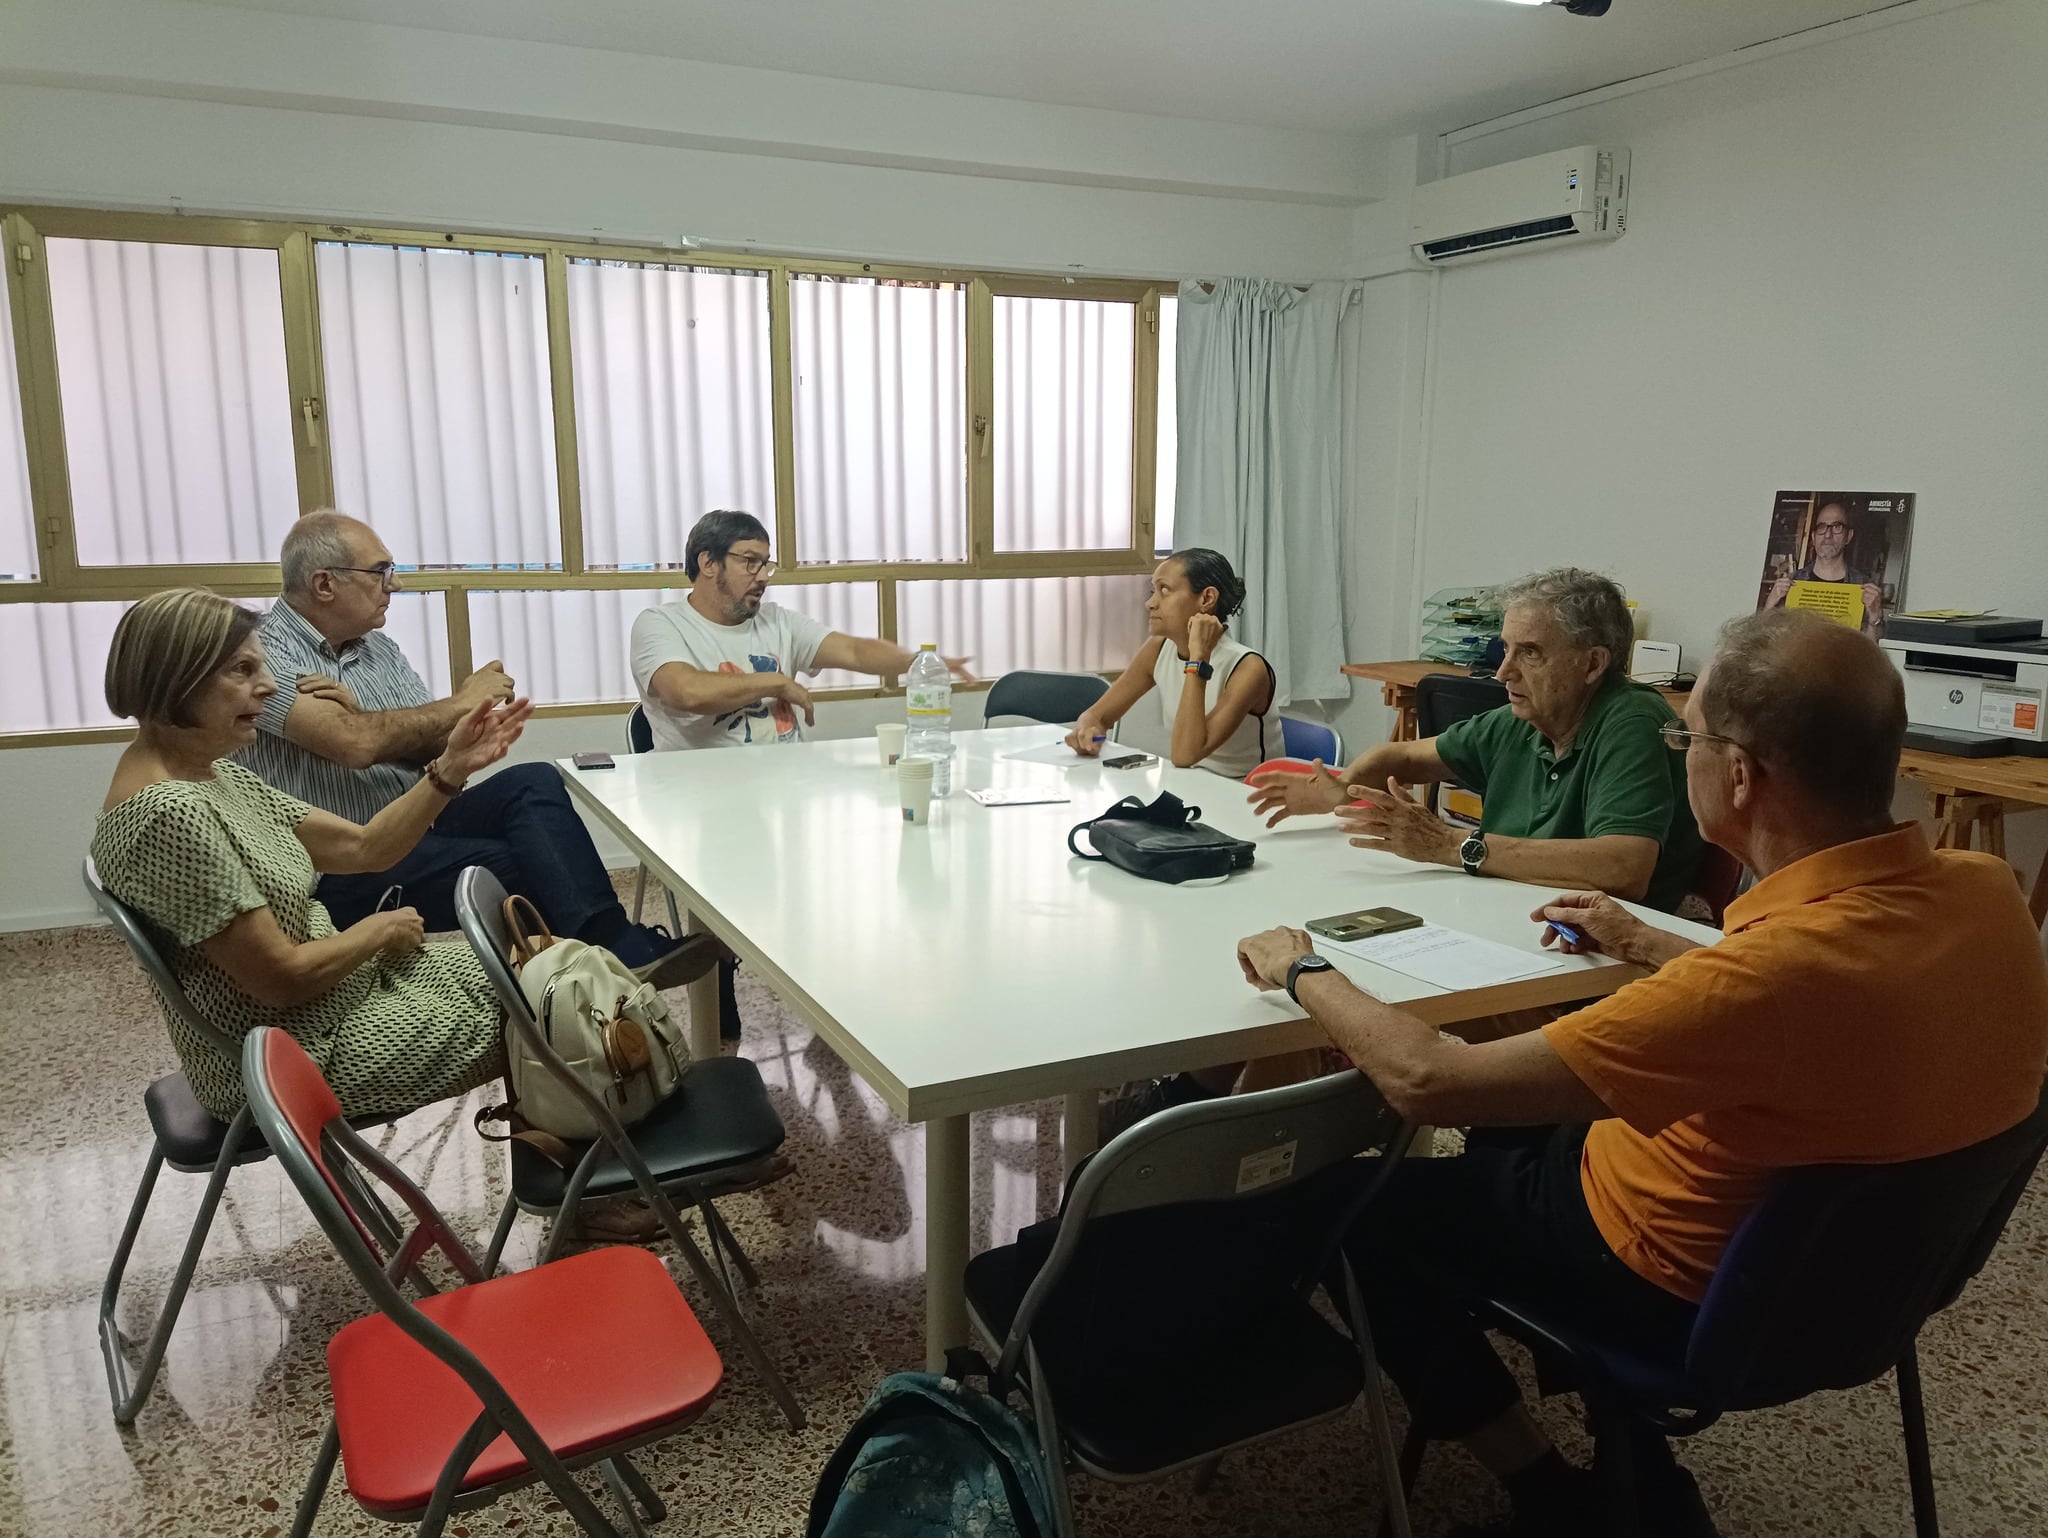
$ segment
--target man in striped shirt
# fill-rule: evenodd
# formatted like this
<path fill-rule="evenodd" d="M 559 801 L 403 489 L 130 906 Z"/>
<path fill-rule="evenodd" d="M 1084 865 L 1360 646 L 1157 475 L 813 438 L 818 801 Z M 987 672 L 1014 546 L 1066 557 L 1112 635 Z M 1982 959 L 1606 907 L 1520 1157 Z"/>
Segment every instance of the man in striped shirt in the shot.
<path fill-rule="evenodd" d="M 512 699 L 515 685 L 496 660 L 475 671 L 449 698 L 434 700 L 395 642 L 381 631 L 397 579 L 390 551 L 367 525 L 331 510 L 301 518 L 287 535 L 281 553 L 283 593 L 258 630 L 272 671 L 282 684 L 259 719 L 259 739 L 239 756 L 252 771 L 290 795 L 362 824 L 411 787 L 461 717 L 485 699 Z M 504 768 L 457 794 L 408 858 L 384 873 L 323 876 L 315 893 L 341 928 L 374 910 L 389 887 L 403 887 L 403 903 L 420 910 L 429 929 L 454 929 L 453 890 L 461 870 L 473 864 L 491 869 L 510 892 L 531 898 L 555 933 L 603 945 L 636 971 L 672 986 L 708 969 L 718 948 L 702 937 L 688 942 L 628 919 L 593 843 L 552 764 L 536 763 Z"/>

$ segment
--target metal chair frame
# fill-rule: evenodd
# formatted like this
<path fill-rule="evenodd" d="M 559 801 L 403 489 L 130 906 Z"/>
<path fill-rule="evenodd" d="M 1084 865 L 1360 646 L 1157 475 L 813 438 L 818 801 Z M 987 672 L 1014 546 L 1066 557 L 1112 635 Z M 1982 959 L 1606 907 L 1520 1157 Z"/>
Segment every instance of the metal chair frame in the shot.
<path fill-rule="evenodd" d="M 1366 1412 L 1397 1538 L 1410 1538 L 1404 1493 L 1375 1350 L 1357 1279 L 1341 1246 L 1342 1238 L 1405 1155 L 1416 1129 L 1400 1122 L 1364 1074 L 1349 1070 L 1310 1081 L 1173 1108 L 1130 1127 L 1087 1162 L 1067 1198 L 1051 1252 L 1027 1289 L 1007 1333 L 999 1338 L 969 1298 L 969 1322 L 980 1337 L 1000 1351 L 992 1385 L 999 1393 L 1014 1383 L 1026 1389 L 1044 1455 L 1060 1538 L 1073 1538 L 1076 1528 L 1066 1470 L 1067 1459 L 1092 1476 L 1116 1483 L 1146 1483 L 1190 1467 L 1203 1484 L 1224 1455 L 1329 1417 L 1315 1416 L 1138 1476 L 1098 1468 L 1072 1452 L 1060 1431 L 1059 1411 L 1032 1338 L 1032 1327 L 1069 1267 L 1091 1219 L 1155 1207 L 1237 1197 L 1236 1181 L 1245 1152 L 1297 1144 L 1291 1173 L 1248 1194 L 1267 1195 L 1374 1147 L 1382 1150 L 1380 1166 L 1350 1202 L 1321 1245 L 1321 1260 L 1305 1272 L 1300 1286 L 1305 1297 L 1322 1284 L 1333 1264 L 1342 1271 L 1344 1312 L 1363 1367 Z"/>
<path fill-rule="evenodd" d="M 625 1165 L 665 1231 L 740 1342 L 742 1352 L 774 1397 L 792 1431 L 804 1429 L 805 1413 L 764 1350 L 730 1286 L 729 1260 L 749 1286 L 758 1285 L 758 1272 L 715 1207 L 711 1189 L 721 1171 L 670 1171 L 658 1180 L 615 1113 L 571 1072 L 541 1031 L 506 959 L 508 940 L 500 914 L 504 893 L 495 876 L 482 867 L 468 867 L 458 879 L 454 902 L 461 929 L 483 965 L 504 1008 L 508 1027 L 571 1093 L 601 1131 L 581 1153 L 557 1207 L 528 1206 L 508 1192 L 483 1262 L 487 1275 L 494 1272 L 518 1210 L 556 1219 L 539 1259 L 542 1265 L 555 1258 L 570 1231 L 562 1216 L 574 1212 L 601 1160 L 608 1152 Z M 693 1239 L 669 1195 L 671 1187 L 701 1216 L 717 1268 Z"/>
<path fill-rule="evenodd" d="M 252 1134 L 251 1112 L 246 1105 L 223 1126 L 219 1151 L 211 1165 L 170 1161 L 160 1138 L 153 1138 L 151 1151 L 104 1281 L 98 1309 L 97 1328 L 116 1424 L 130 1427 L 149 1398 L 233 1168 L 269 1159 L 273 1150 Z M 182 1173 L 207 1175 L 207 1184 L 170 1285 L 146 1338 L 139 1366 L 131 1366 L 116 1314 L 125 1274 L 158 1178 L 165 1164 Z M 82 879 L 90 896 L 179 1020 L 228 1062 L 240 1064 L 241 1047 L 198 1011 L 163 958 L 139 916 L 102 886 L 90 857 L 82 865 Z M 396 1231 L 391 1217 L 368 1191 L 360 1193 L 387 1234 Z M 357 1118 L 355 1126 L 365 1128 L 388 1124 L 395 1116 Z"/>
<path fill-rule="evenodd" d="M 582 1530 L 596 1538 L 622 1538 L 572 1476 L 572 1470 L 602 1463 L 604 1479 L 623 1509 L 628 1538 L 645 1538 L 644 1522 L 662 1521 L 667 1509 L 625 1454 L 675 1433 L 697 1417 L 693 1415 L 573 1459 L 558 1458 L 499 1381 L 470 1350 L 418 1309 L 397 1285 L 438 1252 L 466 1284 L 484 1281 L 488 1274 L 429 1199 L 407 1174 L 340 1118 L 322 1129 L 323 1152 L 340 1167 L 364 1170 L 397 1196 L 415 1221 L 410 1232 L 372 1239 L 377 1214 L 359 1209 L 352 1195 L 337 1195 L 289 1125 L 269 1083 L 263 1055 L 272 1028 L 262 1027 L 244 1037 L 242 1063 L 251 1112 L 327 1239 L 381 1312 L 409 1337 L 459 1375 L 483 1406 L 475 1420 L 447 1457 L 427 1506 L 398 1520 L 417 1518 L 419 1538 L 438 1538 L 450 1514 L 492 1503 L 511 1491 L 543 1480 Z M 332 1414 L 294 1518 L 291 1538 L 310 1535 L 340 1452 L 338 1423 Z M 461 1477 L 499 1434 L 507 1435 L 527 1461 L 528 1471 L 471 1492 L 457 1493 Z"/>
<path fill-rule="evenodd" d="M 1898 1165 L 1814 1166 L 1783 1170 L 1729 1245 L 1687 1348 L 1685 1369 L 1697 1396 L 1692 1408 L 1655 1408 L 1632 1400 L 1616 1383 L 1591 1342 L 1569 1338 L 1537 1315 L 1494 1298 L 1480 1305 L 1487 1323 L 1570 1368 L 1588 1412 L 1609 1526 L 1617 1538 L 1635 1538 L 1641 1531 L 1628 1431 L 1640 1427 L 1668 1437 L 1687 1437 L 1714 1425 L 1727 1412 L 1792 1403 L 1822 1389 L 1858 1386 L 1892 1373 L 1897 1383 L 1916 1538 L 1940 1538 L 1917 1345 L 1925 1320 L 1954 1303 L 1988 1259 L 2048 1145 L 2048 1096 L 2016 1127 L 1960 1150 Z M 1879 1185 L 1893 1172 L 2004 1155 L 2005 1171 L 1939 1286 L 1920 1296 L 1926 1307 L 1893 1311 L 1905 1340 L 1894 1349 L 1880 1341 L 1857 1370 L 1806 1383 L 1794 1392 L 1756 1386 L 1755 1375 L 1767 1360 L 1767 1334 L 1833 1226 L 1826 1214 L 1840 1211 L 1861 1186 Z M 1412 1428 L 1400 1454 L 1400 1490 L 1411 1491 L 1428 1443 Z M 1745 1242 L 1766 1234 L 1785 1247 L 1769 1264 L 1756 1263 Z M 1780 1212 L 1772 1197 L 1790 1201 Z"/>

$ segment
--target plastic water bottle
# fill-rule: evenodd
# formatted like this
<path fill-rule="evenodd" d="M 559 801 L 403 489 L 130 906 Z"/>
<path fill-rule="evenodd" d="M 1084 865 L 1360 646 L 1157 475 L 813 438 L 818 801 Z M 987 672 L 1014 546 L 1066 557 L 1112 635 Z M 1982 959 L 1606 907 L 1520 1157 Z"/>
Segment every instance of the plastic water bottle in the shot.
<path fill-rule="evenodd" d="M 950 794 L 951 730 L 951 671 L 937 652 L 936 643 L 925 643 L 905 676 L 907 722 L 904 755 L 930 757 L 934 762 L 932 795 L 937 800 Z"/>

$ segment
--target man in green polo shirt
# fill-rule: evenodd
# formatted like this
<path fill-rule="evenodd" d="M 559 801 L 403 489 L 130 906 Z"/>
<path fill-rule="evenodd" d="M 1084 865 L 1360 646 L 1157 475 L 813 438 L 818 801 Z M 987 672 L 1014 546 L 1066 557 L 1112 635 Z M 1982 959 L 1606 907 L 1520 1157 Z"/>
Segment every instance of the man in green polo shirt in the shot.
<path fill-rule="evenodd" d="M 1610 579 L 1574 567 L 1532 574 L 1498 591 L 1505 655 L 1496 675 L 1507 690 L 1508 704 L 1421 741 L 1385 743 L 1368 750 L 1341 773 L 1257 775 L 1253 803 L 1274 825 L 1287 816 L 1334 811 L 1356 845 L 1486 876 L 1600 891 L 1672 911 L 1691 888 L 1703 849 L 1686 797 L 1683 758 L 1665 748 L 1658 733 L 1675 715 L 1657 692 L 1624 677 L 1633 630 L 1621 592 Z M 1456 779 L 1483 796 L 1482 827 L 1475 835 L 1447 824 L 1404 793 L 1402 786 Z"/>

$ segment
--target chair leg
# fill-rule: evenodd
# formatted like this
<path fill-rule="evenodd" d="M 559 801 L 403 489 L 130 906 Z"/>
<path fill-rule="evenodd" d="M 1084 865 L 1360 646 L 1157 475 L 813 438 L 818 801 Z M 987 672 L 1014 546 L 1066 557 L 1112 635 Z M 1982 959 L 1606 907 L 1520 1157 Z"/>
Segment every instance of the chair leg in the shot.
<path fill-rule="evenodd" d="M 1340 1254 L 1349 1323 L 1363 1368 L 1363 1391 L 1371 1434 L 1385 1489 L 1385 1523 L 1393 1538 L 1411 1538 L 1406 1498 L 1410 1477 L 1394 1447 L 1380 1370 L 1362 1294 L 1348 1256 Z"/>
<path fill-rule="evenodd" d="M 673 892 L 663 888 L 670 921 L 670 933 L 678 938 L 684 937 L 688 932 L 682 920 L 677 902 Z"/>
<path fill-rule="evenodd" d="M 737 1268 L 744 1283 L 750 1289 L 758 1289 L 760 1282 L 759 1274 L 751 1259 L 710 1199 L 701 1197 L 695 1205 L 704 1216 L 707 1232 L 712 1238 L 714 1244 L 724 1250 Z"/>
<path fill-rule="evenodd" d="M 645 891 L 648 879 L 648 868 L 643 862 L 637 870 L 632 910 L 632 923 L 639 924 L 643 911 Z"/>
<path fill-rule="evenodd" d="M 339 1454 L 338 1424 L 331 1413 L 323 1439 L 294 1517 L 290 1538 L 309 1538 Z"/>
<path fill-rule="evenodd" d="M 1034 1344 L 1027 1338 L 1025 1346 L 1025 1369 L 1029 1379 L 1028 1397 L 1033 1420 L 1037 1429 L 1054 1511 L 1055 1528 L 1059 1538 L 1076 1538 L 1077 1530 L 1066 1467 L 1066 1450 L 1051 1392 L 1044 1375 Z"/>
<path fill-rule="evenodd" d="M 99 1322 L 100 1338 L 116 1423 L 131 1426 L 150 1394 L 236 1158 L 246 1140 L 252 1115 L 245 1106 L 230 1123 L 173 1279 L 145 1345 L 141 1364 L 131 1379 L 116 1316 L 119 1289 L 148 1201 L 164 1160 L 160 1143 L 155 1145 L 103 1289 Z"/>
<path fill-rule="evenodd" d="M 567 1182 L 561 1203 L 556 1211 L 537 1263 L 544 1266 L 553 1261 L 567 1241 L 584 1193 L 597 1165 L 598 1158 L 607 1145 L 601 1138 L 591 1143 Z"/>
<path fill-rule="evenodd" d="M 509 1193 L 502 1206 L 485 1255 L 482 1262 L 482 1268 L 486 1277 L 495 1276 L 518 1213 L 517 1200 Z"/>
<path fill-rule="evenodd" d="M 666 1519 L 669 1510 L 651 1485 L 627 1457 L 622 1454 L 610 1461 L 627 1488 L 638 1502 L 645 1520 L 652 1524 Z"/>
<path fill-rule="evenodd" d="M 720 1280 L 706 1256 L 681 1223 L 679 1214 L 670 1222 L 667 1215 L 674 1212 L 672 1205 L 665 1200 L 657 1204 L 657 1210 L 667 1209 L 663 1219 L 670 1238 L 700 1284 L 711 1296 L 714 1304 L 738 1338 L 744 1355 L 775 1399 L 792 1431 L 802 1430 L 806 1423 L 802 1408 L 761 1345 L 733 1294 Z"/>
<path fill-rule="evenodd" d="M 1916 1538 L 1940 1538 L 1924 1405 L 1916 1345 L 1910 1343 L 1896 1367 L 1903 1432 L 1906 1448 Z"/>
<path fill-rule="evenodd" d="M 1642 1533 L 1628 1421 L 1624 1414 L 1601 1407 L 1590 1407 L 1593 1419 L 1595 1467 L 1607 1511 L 1610 1538 L 1642 1538 Z"/>
<path fill-rule="evenodd" d="M 661 1516 L 652 1511 L 643 1511 L 637 1492 L 620 1467 L 624 1459 L 605 1460 L 601 1467 L 602 1478 L 624 1518 L 624 1527 L 628 1538 L 648 1538 L 646 1523 L 661 1521 Z M 644 1489 L 644 1481 L 638 1481 Z"/>

